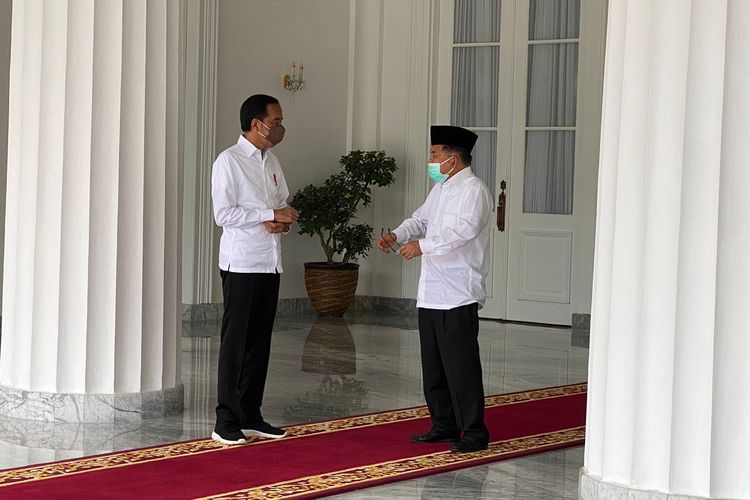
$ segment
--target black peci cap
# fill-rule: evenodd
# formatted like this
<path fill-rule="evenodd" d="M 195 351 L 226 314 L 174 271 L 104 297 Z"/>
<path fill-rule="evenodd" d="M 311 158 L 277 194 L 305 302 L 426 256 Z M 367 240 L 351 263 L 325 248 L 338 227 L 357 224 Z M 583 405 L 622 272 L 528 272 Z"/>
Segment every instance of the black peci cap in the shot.
<path fill-rule="evenodd" d="M 471 153 L 478 138 L 477 134 L 464 128 L 453 126 L 440 126 L 431 126 L 430 131 L 432 145 L 438 145 L 455 146 L 460 147 Z"/>

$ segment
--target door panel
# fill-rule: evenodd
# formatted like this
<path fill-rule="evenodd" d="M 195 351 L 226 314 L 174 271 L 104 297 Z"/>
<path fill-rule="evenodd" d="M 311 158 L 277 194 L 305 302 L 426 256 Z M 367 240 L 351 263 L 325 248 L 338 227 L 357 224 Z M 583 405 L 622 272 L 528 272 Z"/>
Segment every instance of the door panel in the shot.
<path fill-rule="evenodd" d="M 517 298 L 521 300 L 570 304 L 570 263 L 572 251 L 572 232 L 559 232 L 528 230 L 520 229 L 520 250 L 519 255 L 520 265 L 518 270 L 519 284 Z M 511 273 L 512 279 L 517 273 Z"/>
<path fill-rule="evenodd" d="M 451 26 L 449 39 L 440 41 L 437 86 L 436 123 L 449 123 L 469 128 L 480 135 L 472 168 L 487 183 L 497 204 L 503 181 L 506 185 L 504 231 L 499 230 L 493 215 L 492 262 L 487 284 L 488 298 L 481 317 L 570 325 L 572 313 L 588 313 L 590 308 L 597 168 L 606 2 L 587 0 L 440 0 L 440 17 L 449 16 L 452 22 L 441 21 L 441 35 Z"/>

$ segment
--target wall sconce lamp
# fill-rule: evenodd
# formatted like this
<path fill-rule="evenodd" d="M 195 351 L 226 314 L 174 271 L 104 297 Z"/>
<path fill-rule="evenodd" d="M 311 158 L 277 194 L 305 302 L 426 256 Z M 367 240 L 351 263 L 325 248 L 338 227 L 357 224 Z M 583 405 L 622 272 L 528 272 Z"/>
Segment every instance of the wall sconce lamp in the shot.
<path fill-rule="evenodd" d="M 297 71 L 297 67 L 294 61 L 291 66 L 291 70 L 289 74 L 285 74 L 283 77 L 283 86 L 285 90 L 295 93 L 299 90 L 304 88 L 305 81 L 303 78 L 303 74 L 304 66 L 302 62 L 300 62 L 299 67 L 299 71 Z"/>

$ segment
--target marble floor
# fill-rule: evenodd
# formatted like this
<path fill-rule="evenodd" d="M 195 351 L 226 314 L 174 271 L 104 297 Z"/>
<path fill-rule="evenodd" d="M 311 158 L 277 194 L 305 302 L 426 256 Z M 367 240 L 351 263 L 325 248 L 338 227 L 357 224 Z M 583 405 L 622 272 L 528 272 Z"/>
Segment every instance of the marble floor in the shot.
<path fill-rule="evenodd" d="M 424 404 L 422 392 L 416 315 L 363 315 L 346 316 L 344 320 L 321 320 L 313 316 L 277 317 L 263 411 L 265 419 L 277 426 Z M 182 354 L 182 375 L 185 388 L 185 411 L 177 416 L 116 425 L 45 423 L 0 418 L 0 469 L 208 436 L 213 427 L 219 326 L 217 322 L 183 323 Z M 331 498 L 398 499 L 577 499 L 578 474 L 583 462 L 583 448 L 579 447 L 445 473 L 339 495 Z M 586 381 L 588 340 L 575 335 L 567 329 L 482 321 L 480 325 L 480 344 L 486 395 Z"/>

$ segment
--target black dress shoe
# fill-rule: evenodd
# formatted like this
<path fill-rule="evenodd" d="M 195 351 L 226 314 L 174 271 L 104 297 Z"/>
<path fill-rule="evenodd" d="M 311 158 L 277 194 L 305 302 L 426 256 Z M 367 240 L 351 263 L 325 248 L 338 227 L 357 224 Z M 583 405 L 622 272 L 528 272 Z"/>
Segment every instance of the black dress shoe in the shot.
<path fill-rule="evenodd" d="M 431 429 L 430 431 L 425 434 L 412 435 L 410 439 L 414 442 L 421 443 L 434 443 L 441 442 L 456 441 L 460 439 L 460 432 L 456 431 L 452 432 L 448 431 L 436 431 Z"/>
<path fill-rule="evenodd" d="M 466 453 L 484 450 L 488 449 L 488 442 L 487 438 L 479 438 L 471 436 L 465 436 L 461 439 L 453 443 L 451 447 L 452 452 Z"/>

